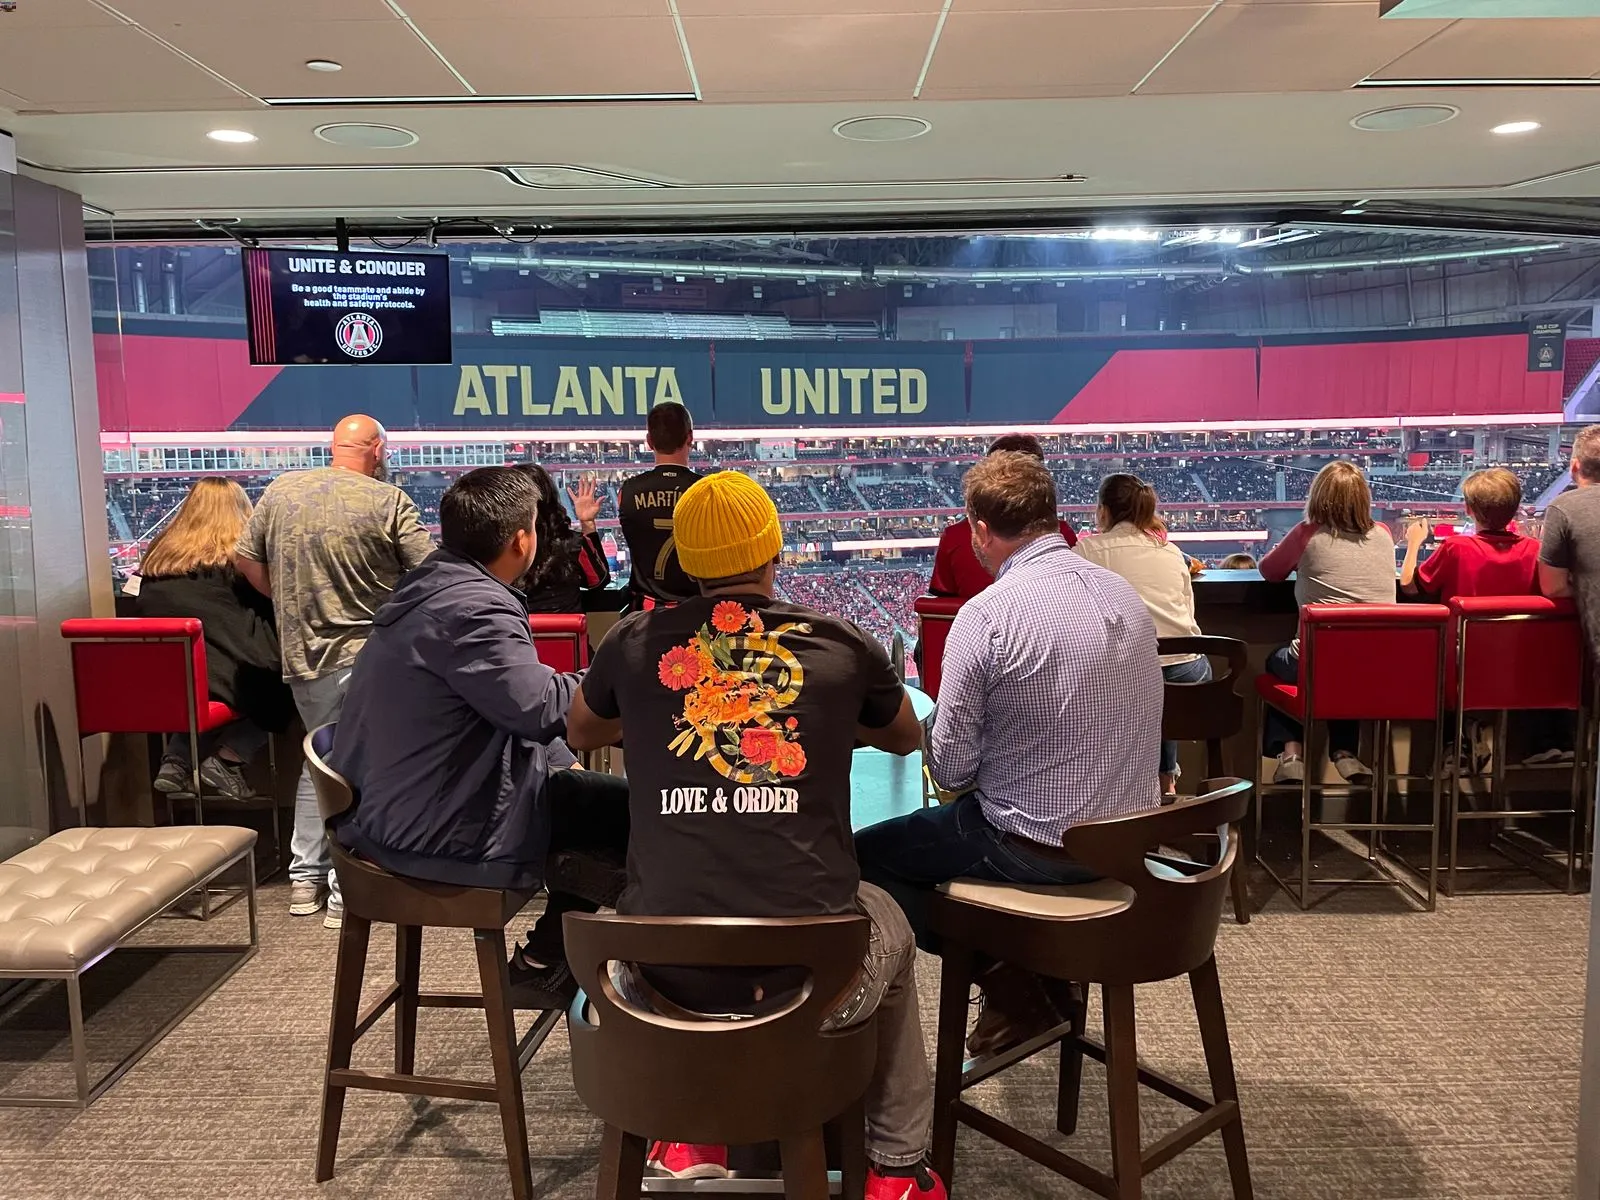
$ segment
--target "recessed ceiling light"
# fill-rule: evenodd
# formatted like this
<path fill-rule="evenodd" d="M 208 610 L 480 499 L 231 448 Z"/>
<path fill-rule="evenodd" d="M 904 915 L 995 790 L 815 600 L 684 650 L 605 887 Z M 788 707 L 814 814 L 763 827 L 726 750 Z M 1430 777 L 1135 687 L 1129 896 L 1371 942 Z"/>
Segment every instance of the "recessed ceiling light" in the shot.
<path fill-rule="evenodd" d="M 344 147 L 367 149 L 395 149 L 408 147 L 417 143 L 419 139 L 417 134 L 410 130 L 395 126 L 367 123 L 332 123 L 319 126 L 313 131 L 316 137 L 328 143 Z"/>
<path fill-rule="evenodd" d="M 319 59 L 307 60 L 305 65 L 309 70 L 326 73 L 334 73 L 342 70 L 342 64 L 333 60 Z"/>
<path fill-rule="evenodd" d="M 1514 135 L 1532 132 L 1542 127 L 1539 122 L 1531 120 L 1520 120 L 1500 124 L 1492 128 L 1491 132 L 1501 135 Z"/>
<path fill-rule="evenodd" d="M 206 136 L 210 139 L 218 142 L 234 144 L 241 144 L 254 142 L 258 140 L 256 135 L 247 131 L 223 128 L 209 131 Z"/>
<path fill-rule="evenodd" d="M 1450 120 L 1459 115 L 1459 109 L 1451 105 L 1429 104 L 1387 107 L 1363 113 L 1352 119 L 1351 125 L 1359 130 L 1377 132 L 1392 132 L 1412 130 L 1440 124 Z"/>
<path fill-rule="evenodd" d="M 923 118 L 895 115 L 877 115 L 848 119 L 833 126 L 834 133 L 844 139 L 863 142 L 888 142 L 910 140 L 923 135 L 931 130 L 931 123 Z"/>

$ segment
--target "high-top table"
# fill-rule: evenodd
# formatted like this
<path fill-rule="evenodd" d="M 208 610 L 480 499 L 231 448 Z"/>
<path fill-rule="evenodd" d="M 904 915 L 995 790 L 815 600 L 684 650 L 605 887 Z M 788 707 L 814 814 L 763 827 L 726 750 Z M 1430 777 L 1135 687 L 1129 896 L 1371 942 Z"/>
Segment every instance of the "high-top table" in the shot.
<path fill-rule="evenodd" d="M 886 819 L 915 811 L 923 805 L 923 758 L 920 750 L 901 757 L 872 747 L 859 747 L 854 751 L 851 773 L 851 811 L 853 827 L 857 830 Z M 932 711 L 935 703 L 927 694 L 908 684 L 906 688 L 919 721 Z"/>

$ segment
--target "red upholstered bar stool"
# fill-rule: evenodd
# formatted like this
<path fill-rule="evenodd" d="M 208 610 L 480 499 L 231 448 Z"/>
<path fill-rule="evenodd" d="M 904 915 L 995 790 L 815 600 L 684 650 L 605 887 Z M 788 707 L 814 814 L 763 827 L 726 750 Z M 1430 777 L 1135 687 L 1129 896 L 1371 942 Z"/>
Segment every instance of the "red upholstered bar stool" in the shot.
<path fill-rule="evenodd" d="M 63 621 L 60 633 L 70 644 L 79 739 L 80 771 L 84 771 L 83 739 L 103 733 L 188 734 L 190 748 L 190 777 L 196 825 L 205 824 L 200 777 L 199 736 L 241 718 L 231 707 L 209 699 L 205 645 L 201 620 L 194 618 L 80 618 Z M 275 796 L 270 798 L 275 863 L 281 859 L 281 819 Z M 213 913 L 209 889 L 201 891 L 201 917 L 209 918 Z M 87 823 L 87 781 L 78 806 L 82 822 Z M 222 908 L 244 894 L 236 890 Z M 228 803 L 235 812 L 242 806 Z"/>
<path fill-rule="evenodd" d="M 1445 664 L 1450 612 L 1443 604 L 1343 604 L 1306 606 L 1301 612 L 1299 679 L 1292 684 L 1265 673 L 1255 679 L 1261 709 L 1269 704 L 1304 725 L 1306 771 L 1301 784 L 1260 784 L 1255 827 L 1258 862 L 1303 909 L 1309 906 L 1312 885 L 1393 884 L 1432 912 L 1436 904 L 1442 768 L 1423 774 L 1394 772 L 1390 733 L 1392 722 L 1434 722 L 1433 764 L 1441 767 Z M 1325 784 L 1319 773 L 1322 723 L 1333 719 L 1377 723 L 1373 784 L 1358 786 Z M 1294 886 L 1277 873 L 1262 852 L 1262 815 L 1269 797 L 1297 793 L 1300 800 L 1299 880 Z M 1385 878 L 1312 879 L 1312 836 L 1366 834 L 1365 861 Z M 1392 869 L 1380 852 L 1380 835 L 1392 832 L 1427 833 L 1431 847 L 1421 890 Z M 1428 781 L 1431 791 L 1431 819 L 1386 821 L 1392 783 L 1398 780 Z M 1372 795 L 1370 820 L 1319 820 L 1313 799 L 1333 796 L 1352 797 L 1363 792 Z"/>
<path fill-rule="evenodd" d="M 1572 712 L 1580 728 L 1586 727 L 1587 654 L 1576 610 L 1570 600 L 1553 600 L 1541 596 L 1460 597 L 1449 602 L 1455 630 L 1447 681 L 1447 706 L 1453 710 L 1457 753 L 1449 796 L 1449 833 L 1444 892 L 1454 896 L 1459 866 L 1459 838 L 1462 823 L 1467 820 L 1566 817 L 1566 891 L 1575 887 L 1580 824 L 1584 808 L 1583 786 L 1591 756 L 1588 738 L 1578 738 L 1573 764 L 1507 767 L 1509 712 L 1534 710 Z M 1489 798 L 1484 806 L 1463 809 L 1459 749 L 1465 746 L 1467 713 L 1495 712 L 1496 732 Z M 1506 772 L 1566 770 L 1571 774 L 1568 808 L 1520 808 L 1513 804 L 1507 788 Z"/>
<path fill-rule="evenodd" d="M 589 644 L 586 614 L 533 614 L 528 618 L 536 652 L 543 663 L 558 672 L 571 672 L 585 669 L 589 662 Z"/>
<path fill-rule="evenodd" d="M 941 679 L 944 648 L 955 616 L 965 602 L 958 598 L 929 595 L 917 598 L 913 604 L 918 623 L 918 644 L 917 651 L 921 689 L 936 700 Z"/>

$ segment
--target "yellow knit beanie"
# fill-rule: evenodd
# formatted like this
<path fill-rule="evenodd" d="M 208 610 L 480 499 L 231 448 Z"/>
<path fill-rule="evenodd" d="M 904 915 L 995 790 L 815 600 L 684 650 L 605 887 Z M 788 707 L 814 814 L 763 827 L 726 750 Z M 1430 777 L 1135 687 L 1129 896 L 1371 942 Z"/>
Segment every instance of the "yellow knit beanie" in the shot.
<path fill-rule="evenodd" d="M 674 509 L 673 534 L 679 560 L 686 573 L 700 580 L 724 579 L 753 571 L 778 557 L 782 548 L 782 535 L 777 508 L 762 486 L 742 472 L 726 471 L 704 476 L 681 494 Z"/>

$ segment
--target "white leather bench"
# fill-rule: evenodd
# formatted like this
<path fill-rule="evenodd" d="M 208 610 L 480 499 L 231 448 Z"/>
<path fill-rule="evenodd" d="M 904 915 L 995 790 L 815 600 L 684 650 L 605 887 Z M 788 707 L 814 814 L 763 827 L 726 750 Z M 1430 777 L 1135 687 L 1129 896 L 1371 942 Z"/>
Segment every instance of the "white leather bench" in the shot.
<path fill-rule="evenodd" d="M 76 1085 L 74 1097 L 0 1094 L 0 1105 L 88 1106 L 254 954 L 258 943 L 253 849 L 257 836 L 254 830 L 225 826 L 153 828 L 81 828 L 60 832 L 0 863 L 0 978 L 65 982 Z M 141 951 L 237 953 L 226 970 L 145 1042 L 98 1081 L 90 1083 L 81 994 L 81 976 L 184 897 L 205 888 L 234 867 L 240 872 L 248 908 L 248 942 L 137 945 Z"/>

